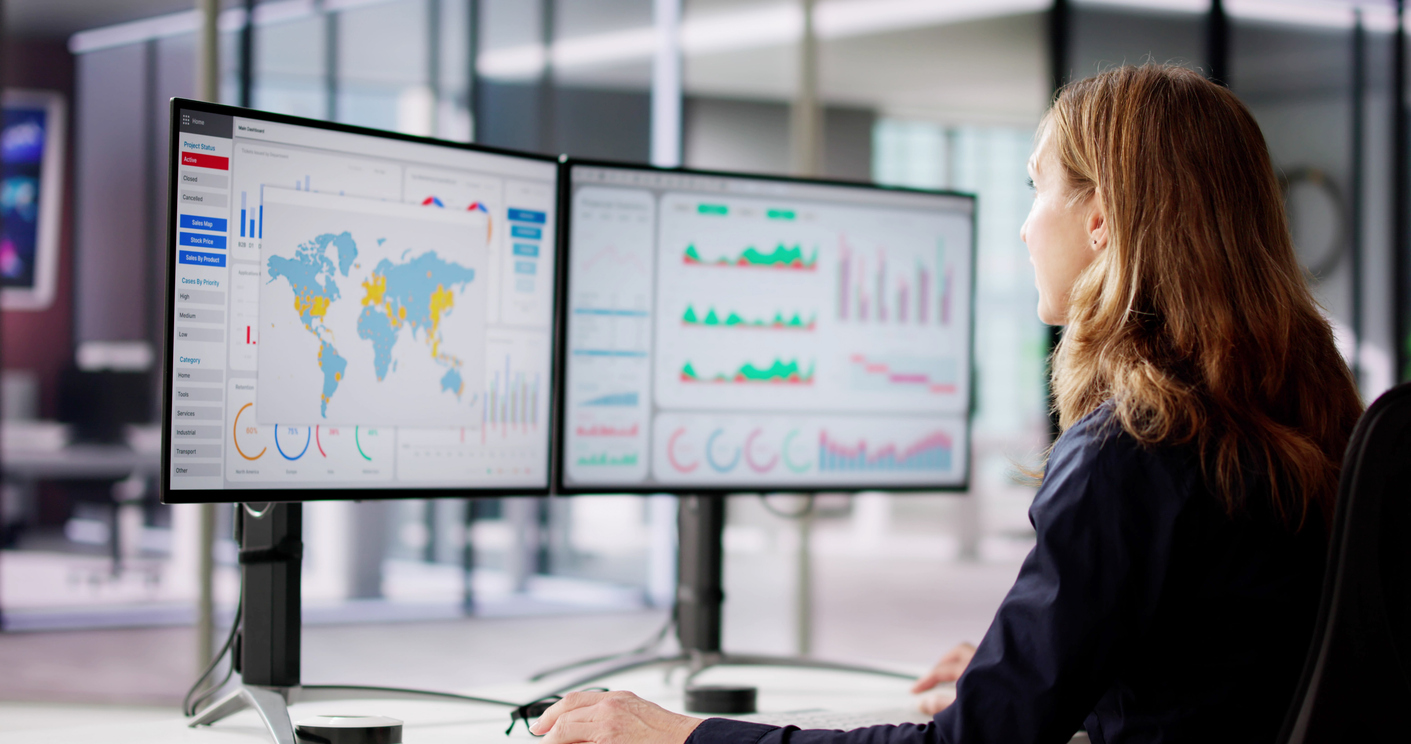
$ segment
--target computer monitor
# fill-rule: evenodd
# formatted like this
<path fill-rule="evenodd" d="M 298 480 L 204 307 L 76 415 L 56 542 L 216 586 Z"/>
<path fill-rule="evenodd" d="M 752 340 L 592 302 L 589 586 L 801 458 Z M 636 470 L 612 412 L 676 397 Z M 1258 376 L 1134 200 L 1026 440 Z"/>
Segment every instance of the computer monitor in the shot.
<path fill-rule="evenodd" d="M 965 489 L 969 478 L 969 422 L 972 405 L 974 198 L 966 194 L 883 188 L 868 185 L 569 161 L 564 181 L 566 293 L 562 309 L 562 421 L 558 488 L 566 492 L 679 492 Z"/>
<path fill-rule="evenodd" d="M 555 245 L 559 164 L 553 159 L 178 99 L 173 101 L 162 493 L 166 502 L 257 502 L 467 495 L 476 490 L 502 495 L 547 493 L 549 488 L 555 311 Z"/>
<path fill-rule="evenodd" d="M 51 305 L 55 293 L 63 194 L 66 109 L 63 96 L 55 91 L 3 90 L 3 121 L 0 126 L 0 159 L 3 163 L 3 172 L 0 176 L 0 225 L 0 306 L 5 310 L 43 310 Z"/>

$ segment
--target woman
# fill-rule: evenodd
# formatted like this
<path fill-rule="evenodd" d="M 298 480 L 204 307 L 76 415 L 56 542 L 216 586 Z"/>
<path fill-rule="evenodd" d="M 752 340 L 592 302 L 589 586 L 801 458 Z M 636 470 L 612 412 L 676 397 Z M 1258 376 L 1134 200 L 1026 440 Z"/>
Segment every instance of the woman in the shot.
<path fill-rule="evenodd" d="M 979 647 L 957 649 L 917 685 L 917 692 L 959 674 L 955 700 L 925 725 L 881 726 L 848 732 L 806 731 L 672 714 L 627 693 L 575 693 L 551 708 L 534 728 L 551 744 L 574 742 L 965 742 L 1065 742 L 1081 726 L 1094 742 L 1264 742 L 1277 736 L 1310 643 L 1342 453 L 1361 408 L 1353 383 L 1296 265 L 1276 180 L 1261 133 L 1249 112 L 1230 92 L 1181 67 L 1122 67 L 1066 87 L 1043 121 L 1029 167 L 1036 195 L 1022 233 L 1036 270 L 1041 320 L 1066 327 L 1053 363 L 1053 383 L 1063 435 L 1055 442 L 1030 514 L 1038 539 Z"/>

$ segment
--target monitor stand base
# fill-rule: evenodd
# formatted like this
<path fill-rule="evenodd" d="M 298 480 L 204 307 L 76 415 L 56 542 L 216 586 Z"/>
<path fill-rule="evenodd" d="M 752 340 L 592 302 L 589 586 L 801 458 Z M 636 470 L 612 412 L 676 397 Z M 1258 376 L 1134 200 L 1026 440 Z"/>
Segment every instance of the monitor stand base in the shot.
<path fill-rule="evenodd" d="M 296 503 L 273 503 L 258 511 L 245 503 L 237 513 L 237 538 L 242 575 L 242 614 L 240 622 L 240 642 L 232 652 L 243 683 L 194 715 L 189 726 L 210 725 L 248 708 L 257 711 L 275 744 L 297 744 L 288 707 L 297 703 L 323 701 L 405 699 L 484 704 L 516 707 L 513 703 L 452 693 L 379 686 L 339 685 L 303 685 L 300 678 L 301 619 L 302 504 Z"/>
<path fill-rule="evenodd" d="M 213 724 L 245 709 L 254 709 L 260 716 L 275 744 L 298 744 L 287 706 L 302 702 L 398 699 L 488 703 L 493 701 L 449 693 L 401 688 L 347 685 L 318 685 L 283 687 L 270 687 L 251 685 L 242 685 L 199 712 L 188 725 L 194 727 Z"/>

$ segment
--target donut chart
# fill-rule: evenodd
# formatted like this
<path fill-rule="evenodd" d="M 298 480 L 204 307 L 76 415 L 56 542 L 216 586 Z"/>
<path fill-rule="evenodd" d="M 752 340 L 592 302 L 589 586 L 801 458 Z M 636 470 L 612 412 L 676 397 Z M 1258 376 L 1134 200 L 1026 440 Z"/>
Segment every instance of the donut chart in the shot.
<path fill-rule="evenodd" d="M 750 469 L 758 473 L 766 473 L 772 470 L 778 463 L 780 459 L 779 453 L 775 452 L 764 461 L 760 461 L 756 456 L 754 445 L 763 433 L 763 429 L 756 427 L 745 440 L 744 449 L 745 462 Z"/>
<path fill-rule="evenodd" d="M 313 431 L 311 427 L 305 427 L 306 435 L 302 450 L 296 455 L 291 455 L 285 452 L 280 442 L 280 426 L 276 423 L 275 430 L 274 439 L 277 451 L 287 460 L 292 461 L 296 461 L 303 457 L 307 452 L 312 441 Z M 285 427 L 290 430 L 289 435 L 296 436 L 297 427 Z"/>
<path fill-rule="evenodd" d="M 247 461 L 252 461 L 257 460 L 265 454 L 267 447 L 261 449 L 259 453 L 252 455 L 247 454 L 240 446 L 240 417 L 245 411 L 253 406 L 253 403 L 247 403 L 240 408 L 235 417 L 233 424 L 232 437 L 235 448 L 238 454 Z M 246 433 L 252 435 L 259 433 L 256 426 L 249 426 Z"/>
<path fill-rule="evenodd" d="M 699 461 L 686 463 L 680 460 L 676 450 L 679 439 L 686 433 L 687 429 L 684 426 L 673 433 L 668 441 L 666 455 L 672 467 L 679 472 L 684 473 L 689 473 L 695 471 L 699 465 Z"/>
<path fill-rule="evenodd" d="M 851 489 L 873 482 L 908 486 L 963 483 L 965 454 L 965 422 L 940 420 L 930 416 L 900 417 L 818 416 L 724 416 L 709 414 L 660 414 L 653 423 L 655 432 L 652 465 L 654 475 L 664 482 L 709 487 L 740 486 L 742 490 L 757 490 L 761 483 L 783 487 L 804 483 L 826 487 L 837 483 Z"/>
<path fill-rule="evenodd" d="M 729 473 L 737 467 L 742 457 L 743 449 L 737 447 L 728 462 L 724 463 L 717 462 L 714 455 L 716 441 L 726 432 L 723 428 L 717 428 L 707 439 L 705 453 L 707 462 L 713 470 L 719 473 Z"/>
<path fill-rule="evenodd" d="M 374 459 L 364 451 L 361 440 L 361 426 L 355 427 L 355 443 L 358 453 L 367 461 L 371 461 Z M 378 433 L 376 429 L 369 429 L 368 436 L 375 437 Z"/>
<path fill-rule="evenodd" d="M 802 473 L 807 471 L 814 465 L 811 460 L 802 464 L 795 464 L 789 456 L 792 443 L 801 432 L 797 429 L 793 429 L 785 438 L 782 445 L 782 456 L 785 466 L 791 471 L 795 473 Z"/>

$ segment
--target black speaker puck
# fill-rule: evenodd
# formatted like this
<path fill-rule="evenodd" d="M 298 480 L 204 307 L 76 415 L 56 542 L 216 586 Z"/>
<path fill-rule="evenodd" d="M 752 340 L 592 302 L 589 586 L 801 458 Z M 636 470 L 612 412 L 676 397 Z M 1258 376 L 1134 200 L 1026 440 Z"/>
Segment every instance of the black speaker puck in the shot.
<path fill-rule="evenodd" d="M 336 716 L 318 716 L 297 722 L 295 726 L 296 737 L 300 744 L 402 744 L 402 720 L 379 716 Z"/>
<path fill-rule="evenodd" d="M 686 710 L 695 713 L 730 714 L 743 714 L 756 712 L 757 688 L 748 686 L 701 685 L 703 686 L 690 686 L 685 689 Z"/>

